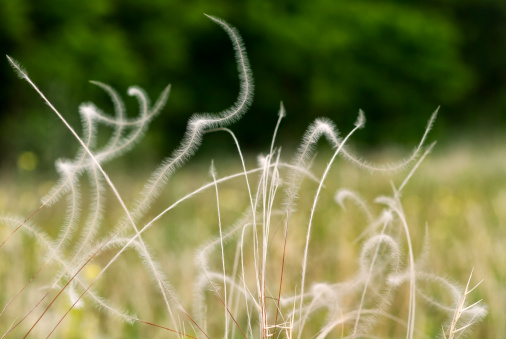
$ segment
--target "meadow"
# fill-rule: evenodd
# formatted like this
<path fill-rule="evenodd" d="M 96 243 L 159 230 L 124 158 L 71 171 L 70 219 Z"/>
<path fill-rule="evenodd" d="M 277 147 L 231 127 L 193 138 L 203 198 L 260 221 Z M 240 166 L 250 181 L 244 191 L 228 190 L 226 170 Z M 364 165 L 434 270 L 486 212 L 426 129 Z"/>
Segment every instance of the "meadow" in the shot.
<path fill-rule="evenodd" d="M 235 49 L 241 86 L 237 102 L 224 112 L 192 116 L 180 147 L 151 174 L 105 165 L 131 148 L 140 139 L 169 96 L 168 86 L 152 106 L 142 90 L 133 86 L 128 93 L 139 100 L 140 114 L 135 118 L 125 118 L 119 95 L 107 85 L 95 83 L 110 95 L 116 111 L 112 116 L 88 103 L 81 106 L 83 135 L 68 127 L 79 149 L 74 159 L 55 162 L 59 177 L 27 175 L 33 155 L 25 154 L 19 158 L 19 174 L 8 173 L 1 177 L 0 205 L 1 209 L 0 332 L 4 337 L 102 338 L 215 337 L 360 338 L 415 338 L 504 337 L 506 328 L 500 319 L 505 301 L 502 266 L 506 198 L 504 144 L 457 142 L 439 146 L 426 141 L 433 119 L 429 122 L 425 133 L 420 125 L 420 143 L 413 152 L 404 150 L 373 152 L 356 158 L 347 146 L 366 121 L 361 111 L 355 124 L 339 134 L 329 120 L 319 119 L 310 124 L 296 151 L 285 150 L 275 141 L 277 126 L 272 126 L 273 138 L 262 156 L 243 155 L 239 144 L 237 155 L 210 154 L 195 160 L 190 159 L 210 133 L 227 133 L 234 144 L 235 136 L 227 126 L 247 110 L 253 90 L 245 51 L 237 32 L 219 19 L 211 18 L 228 33 Z M 109 126 L 111 137 L 105 144 L 94 144 L 99 122 Z M 9 58 L 20 77 L 39 90 L 21 67 Z M 282 104 L 279 113 L 280 120 L 286 116 Z M 52 107 L 65 125 L 64 118 Z"/>
<path fill-rule="evenodd" d="M 502 240 L 506 238 L 504 227 L 506 220 L 506 193 L 503 182 L 506 165 L 502 144 L 457 144 L 435 149 L 424 161 L 405 190 L 402 200 L 411 231 L 416 254 L 422 249 L 426 225 L 428 232 L 429 251 L 425 259 L 431 271 L 464 285 L 474 266 L 473 281 L 485 280 L 472 294 L 472 301 L 483 299 L 490 313 L 475 326 L 469 337 L 492 338 L 506 336 L 506 326 L 502 320 L 503 306 L 506 302 L 504 262 L 506 256 Z M 345 210 L 335 202 L 333 196 L 337 190 L 345 188 L 358 192 L 376 213 L 383 207 L 373 202 L 377 196 L 391 193 L 390 181 L 398 182 L 406 176 L 404 172 L 387 175 L 370 174 L 341 159 L 331 172 L 321 199 L 311 243 L 311 277 L 316 281 L 343 281 L 349 279 L 357 268 L 357 259 L 361 245 L 357 239 L 367 226 L 367 220 L 360 208 L 349 203 Z M 210 223 L 209 218 L 216 215 L 215 196 L 212 190 L 207 190 L 176 209 L 145 236 L 174 287 L 187 300 L 191 300 L 195 273 L 194 253 L 197 248 L 219 233 L 216 223 Z M 163 323 L 166 311 L 136 255 L 127 253 L 125 257 L 102 278 L 97 288 L 100 293 L 118 304 L 128 303 L 142 318 Z M 73 310 L 54 337 L 59 338 L 119 338 L 166 337 L 166 331 L 143 324 L 130 325 L 89 305 Z M 20 234 L 3 247 L 1 273 L 3 303 L 25 283 L 42 264 L 40 253 L 43 249 L 29 236 Z M 24 180 L 14 186 L 12 181 L 4 175 L 1 182 L 0 204 L 6 209 L 28 216 L 55 178 L 49 177 L 37 184 Z M 157 205 L 159 210 L 209 181 L 208 162 L 189 163 L 184 169 L 176 173 L 167 191 L 163 193 Z M 220 195 L 224 224 L 233 222 L 248 205 L 247 197 L 239 178 L 220 186 Z M 435 338 L 439 333 L 446 316 L 420 301 L 417 307 L 416 328 L 425 335 L 416 335 L 417 338 Z M 377 338 L 404 337 L 405 326 L 384 318 L 374 332 Z M 142 187 L 143 173 L 133 173 L 134 180 L 119 171 L 115 177 L 127 197 Z M 220 174 L 240 172 L 240 161 L 231 159 L 223 159 L 215 164 Z M 111 255 L 107 254 L 85 268 L 84 274 L 93 277 Z M 302 196 L 299 205 L 309 204 L 315 192 L 315 182 L 306 182 L 302 190 L 307 193 Z M 35 217 L 46 225 L 61 222 L 61 215 L 53 211 L 48 215 Z M 398 158 L 399 153 L 385 152 L 370 157 L 387 162 Z M 25 302 L 16 305 L 9 318 L 13 319 L 23 311 L 31 298 L 26 296 Z M 320 173 L 325 164 L 326 155 L 320 154 L 313 167 L 313 173 Z M 69 300 L 63 300 L 53 318 L 70 306 Z M 112 203 L 113 215 L 107 216 L 112 221 L 122 212 Z M 407 294 L 398 296 L 397 304 L 405 307 Z M 402 318 L 404 310 L 400 307 L 392 310 L 392 314 Z M 10 232 L 2 227 L 2 239 Z M 2 328 L 10 322 L 3 318 Z M 47 225 L 44 230 L 51 232 L 51 228 Z M 45 283 L 36 281 L 37 286 Z M 297 274 L 301 268 L 295 267 Z"/>

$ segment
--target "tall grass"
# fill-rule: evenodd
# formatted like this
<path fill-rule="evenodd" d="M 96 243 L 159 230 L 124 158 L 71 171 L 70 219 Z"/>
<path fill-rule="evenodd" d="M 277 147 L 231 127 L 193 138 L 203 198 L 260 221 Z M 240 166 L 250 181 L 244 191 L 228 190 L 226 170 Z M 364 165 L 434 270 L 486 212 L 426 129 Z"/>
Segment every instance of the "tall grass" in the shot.
<path fill-rule="evenodd" d="M 171 86 L 166 87 L 153 106 L 144 90 L 132 86 L 127 93 L 139 101 L 139 117 L 128 118 L 120 95 L 108 85 L 92 81 L 112 98 L 115 114 L 109 115 L 90 102 L 80 105 L 82 132 L 78 133 L 36 85 L 21 66 L 8 55 L 8 60 L 21 79 L 28 82 L 68 129 L 79 146 L 79 150 L 73 159 L 62 159 L 55 163 L 60 179 L 42 199 L 41 205 L 26 218 L 10 213 L 1 215 L 3 261 L 7 262 L 11 244 L 26 233 L 33 237 L 38 252 L 37 267 L 28 276 L 5 289 L 1 296 L 0 333 L 3 337 L 55 337 L 73 312 L 93 306 L 135 327 L 139 325 L 156 328 L 159 335 L 186 338 L 323 338 L 327 337 L 368 338 L 384 332 L 387 322 L 400 327 L 394 334 L 408 338 L 425 337 L 424 328 L 417 325 L 419 303 L 427 303 L 448 319 L 436 325 L 441 338 L 461 338 L 488 313 L 481 302 L 469 302 L 472 290 L 471 276 L 465 288 L 433 272 L 425 260 L 429 240 L 424 239 L 421 254 L 416 253 L 410 226 L 400 198 L 412 176 L 435 144 L 424 146 L 437 111 L 432 115 L 417 147 L 407 158 L 393 165 L 383 166 L 363 161 L 345 146 L 353 134 L 365 125 L 365 116 L 361 110 L 353 128 L 342 136 L 330 119 L 319 118 L 310 124 L 291 160 L 286 161 L 274 138 L 285 113 L 281 105 L 270 148 L 253 166 L 249 164 L 234 133 L 228 127 L 246 112 L 253 98 L 253 82 L 246 51 L 237 30 L 220 19 L 208 16 L 228 34 L 234 48 L 240 83 L 238 98 L 231 107 L 220 112 L 195 114 L 189 120 L 184 138 L 174 152 L 160 164 L 136 195 L 127 197 L 104 168 L 105 164 L 124 154 L 138 143 L 167 102 Z M 328 198 L 326 183 L 339 156 L 371 173 L 405 171 L 404 180 L 391 186 L 391 194 L 376 198 L 381 210 L 376 212 L 357 193 L 344 189 L 335 192 L 335 201 L 341 205 L 356 204 L 366 220 L 366 227 L 357 241 L 360 245 L 355 272 L 339 281 L 319 281 L 316 273 L 318 265 L 324 265 L 325 258 L 316 262 L 311 259 L 313 252 L 320 250 L 312 239 L 316 225 L 326 219 L 326 210 L 321 208 L 323 198 Z M 171 178 L 196 152 L 206 133 L 228 133 L 236 146 L 242 170 L 221 177 L 212 163 L 208 182 L 162 209 L 157 202 L 166 191 L 171 191 Z M 177 277 L 167 274 L 167 265 L 178 265 L 178 249 L 171 257 L 152 251 L 146 231 L 156 227 L 168 233 L 191 234 L 204 231 L 177 225 L 181 222 L 168 216 L 188 200 L 212 191 L 214 202 L 206 198 L 206 206 L 200 206 L 198 214 L 218 232 L 196 250 L 194 267 L 184 262 L 185 271 L 194 273 L 193 277 Z M 125 274 L 135 281 L 145 279 L 141 272 L 149 278 L 163 308 L 164 313 L 147 312 L 148 317 L 135 314 L 136 295 L 147 292 L 133 289 L 118 297 Z M 247 202 L 234 223 L 223 214 L 228 207 L 222 203 L 223 188 L 232 181 L 235 189 L 245 194 Z M 323 136 L 333 150 L 321 175 L 311 169 L 312 159 Z M 64 211 L 64 222 L 39 227 L 32 221 L 48 208 Z M 98 125 L 108 125 L 113 131 L 104 146 L 97 146 Z M 107 294 L 102 294 L 103 286 L 97 287 L 107 272 L 113 275 Z M 190 284 L 194 287 L 179 291 L 175 286 Z M 140 261 L 144 270 L 132 268 Z"/>

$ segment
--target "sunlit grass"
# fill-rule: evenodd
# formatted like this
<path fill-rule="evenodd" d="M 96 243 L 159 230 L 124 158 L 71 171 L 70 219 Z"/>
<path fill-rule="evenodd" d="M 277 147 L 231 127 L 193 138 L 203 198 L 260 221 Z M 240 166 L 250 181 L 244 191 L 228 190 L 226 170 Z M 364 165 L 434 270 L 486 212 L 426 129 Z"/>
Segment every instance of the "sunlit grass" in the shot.
<path fill-rule="evenodd" d="M 458 338 L 489 313 L 481 301 L 469 295 L 484 280 L 474 283 L 472 273 L 481 257 L 469 255 L 470 248 L 484 250 L 474 237 L 489 238 L 486 208 L 475 190 L 486 189 L 490 184 L 476 179 L 494 176 L 493 150 L 486 147 L 487 155 L 450 148 L 434 160 L 435 174 L 423 169 L 417 183 L 408 182 L 426 158 L 435 144 L 424 145 L 438 110 L 433 113 L 415 150 L 402 161 L 392 162 L 383 154 L 375 163 L 360 160 L 344 146 L 355 131 L 364 127 L 365 118 L 361 109 L 353 128 L 343 138 L 329 118 L 318 118 L 309 124 L 295 153 L 286 155 L 275 142 L 276 132 L 285 113 L 282 103 L 269 152 L 246 163 L 235 134 L 226 127 L 246 112 L 253 98 L 253 82 L 244 46 L 237 30 L 218 18 L 209 17 L 227 32 L 234 47 L 240 82 L 237 103 L 218 113 L 195 114 L 190 118 L 180 146 L 149 175 L 123 168 L 118 171 L 104 170 L 105 163 L 129 150 L 145 133 L 149 124 L 166 103 L 171 87 L 167 85 L 153 106 L 144 90 L 132 86 L 127 92 L 139 100 L 139 117 L 127 119 L 120 95 L 106 84 L 92 82 L 107 92 L 114 103 L 115 117 L 87 102 L 79 107 L 84 132 L 81 137 L 14 59 L 6 57 L 19 76 L 30 84 L 81 146 L 73 160 L 56 160 L 57 181 L 29 177 L 37 166 L 35 153 L 21 153 L 17 165 L 23 176 L 6 185 L 6 198 L 19 194 L 20 199 L 1 198 L 6 201 L 0 220 L 6 230 L 0 248 L 15 259 L 6 265 L 0 317 L 5 324 L 4 335 L 85 337 L 104 335 L 110 337 L 155 337 L 169 334 L 183 338 L 287 337 L 291 338 L 339 336 L 345 337 L 431 337 Z M 238 156 L 215 161 L 189 161 L 203 141 L 204 133 L 225 133 L 234 139 Z M 112 126 L 113 133 L 104 146 L 96 147 L 97 124 Z M 41 190 L 53 186 L 37 208 Z M 432 233 L 440 242 L 430 251 Z M 471 187 L 462 193 L 467 199 L 458 197 L 458 188 Z M 340 156 L 358 167 L 335 161 Z M 489 191 L 483 196 L 492 200 L 498 193 Z M 319 147 L 324 138 L 333 150 Z M 405 195 L 407 183 L 414 187 L 411 194 Z M 108 314 L 99 316 L 89 305 Z"/>
<path fill-rule="evenodd" d="M 502 154 L 502 145 L 486 146 L 486 154 L 479 148 L 466 145 L 455 145 L 434 151 L 422 164 L 404 192 L 402 199 L 412 238 L 416 257 L 421 253 L 426 225 L 428 230 L 430 251 L 425 259 L 427 270 L 465 286 L 472 267 L 474 284 L 484 278 L 483 284 L 471 294 L 472 301 L 483 299 L 489 309 L 489 314 L 482 323 L 475 326 L 473 337 L 503 337 L 506 333 L 506 326 L 501 319 L 506 301 L 505 282 L 506 252 L 504 245 L 506 220 L 506 159 Z M 356 270 L 361 244 L 357 239 L 367 225 L 367 219 L 357 206 L 348 203 L 344 210 L 333 199 L 335 192 L 342 188 L 353 190 L 363 197 L 376 213 L 382 208 L 373 202 L 378 195 L 391 194 L 391 182 L 398 185 L 407 173 L 403 172 L 386 175 L 371 174 L 340 160 L 330 173 L 318 205 L 308 260 L 308 281 L 338 281 L 348 280 Z M 191 309 L 194 279 L 198 270 L 194 263 L 195 250 L 219 233 L 214 192 L 209 189 L 168 214 L 146 233 L 145 237 L 185 306 Z M 110 268 L 96 286 L 98 292 L 112 302 L 134 311 L 143 319 L 163 325 L 166 318 L 164 305 L 134 253 L 130 251 L 115 265 Z M 165 331 L 141 324 L 130 325 L 97 310 L 88 303 L 82 308 L 73 310 L 53 338 L 90 338 L 102 335 L 108 338 L 166 337 Z M 2 248 L 2 257 L 9 264 L 0 266 L 0 300 L 3 304 L 29 279 L 42 263 L 40 246 L 26 235 L 20 234 Z M 176 173 L 170 185 L 153 208 L 153 214 L 210 180 L 207 163 L 201 160 Z M 26 214 L 37 208 L 37 202 L 48 185 L 44 180 L 39 186 L 13 186 L 5 175 L 1 181 L 0 200 L 2 206 L 16 208 Z M 248 197 L 240 178 L 219 186 L 223 226 L 233 223 L 248 204 Z M 444 316 L 418 298 L 415 338 L 431 338 L 440 333 Z M 299 275 L 300 263 L 289 259 L 299 257 L 305 235 L 303 230 L 294 227 L 287 250 L 287 282 L 292 274 Z M 139 188 L 146 178 L 141 172 L 128 177 L 117 172 L 115 182 L 126 196 Z M 380 321 L 374 332 L 378 337 L 403 337 L 406 327 L 394 321 Z M 408 290 L 403 288 L 393 301 L 392 315 L 405 321 L 408 296 Z M 34 217 L 33 222 L 43 221 L 44 230 L 51 234 L 51 226 L 61 224 L 61 215 L 42 212 Z M 302 212 L 312 201 L 317 185 L 307 179 L 302 189 L 305 193 L 298 204 Z M 240 171 L 240 162 L 232 159 L 215 162 L 219 174 L 225 175 Z M 86 268 L 83 274 L 89 278 L 95 276 L 112 255 L 105 253 Z M 41 290 L 31 289 L 9 309 L 9 314 L 16 314 L 15 309 L 23 310 Z M 209 328 L 213 323 L 213 315 L 218 309 L 221 317 L 222 305 L 209 293 L 208 299 Z M 50 327 L 57 319 L 57 313 L 64 312 L 71 304 L 66 296 L 56 305 L 53 317 L 46 320 Z M 328 157 L 320 153 L 313 166 L 313 172 L 320 176 Z M 122 214 L 119 207 L 109 206 L 118 211 L 107 216 L 112 223 Z M 2 329 L 16 317 L 5 317 L 0 320 Z M 436 298 L 443 297 L 437 289 L 425 286 Z M 36 279 L 43 282 L 55 272 L 51 271 Z M 0 235 L 4 238 L 9 234 L 6 228 L 0 228 Z M 307 326 L 317 329 L 320 324 L 317 319 Z M 281 243 L 273 244 L 273 252 L 282 248 Z M 388 161 L 393 156 L 381 155 L 379 160 Z M 38 330 L 42 334 L 48 331 L 42 323 Z M 297 217 L 304 221 L 307 216 L 307 210 Z M 225 247 L 226 252 L 233 254 L 233 249 Z M 223 324 L 219 316 L 216 324 Z"/>

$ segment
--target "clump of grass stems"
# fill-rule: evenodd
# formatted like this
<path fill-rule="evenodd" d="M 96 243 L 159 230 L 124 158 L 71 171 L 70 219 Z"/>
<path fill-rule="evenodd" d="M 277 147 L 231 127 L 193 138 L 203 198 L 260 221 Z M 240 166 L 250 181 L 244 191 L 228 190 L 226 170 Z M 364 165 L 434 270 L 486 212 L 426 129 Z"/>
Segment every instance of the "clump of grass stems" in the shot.
<path fill-rule="evenodd" d="M 297 151 L 290 161 L 283 160 L 281 148 L 276 146 L 276 133 L 286 113 L 282 103 L 268 154 L 259 157 L 257 166 L 248 166 L 237 138 L 229 126 L 245 114 L 252 102 L 254 85 L 245 48 L 237 30 L 221 19 L 207 16 L 228 34 L 234 49 L 240 83 L 239 93 L 235 104 L 218 113 L 198 113 L 189 118 L 186 132 L 179 146 L 153 173 L 130 207 L 103 165 L 126 153 L 140 141 L 153 120 L 166 104 L 170 91 L 169 84 L 152 106 L 144 90 L 132 86 L 127 92 L 139 102 L 139 116 L 128 118 L 120 95 L 108 85 L 92 81 L 110 96 L 116 113 L 110 116 L 91 103 L 83 103 L 79 109 L 83 129 L 80 135 L 35 84 L 18 62 L 8 56 L 8 60 L 21 79 L 28 82 L 72 134 L 80 148 L 73 159 L 56 161 L 56 168 L 60 179 L 43 199 L 41 205 L 27 218 L 6 214 L 0 216 L 0 225 L 11 230 L 0 245 L 0 249 L 21 231 L 30 234 L 46 251 L 42 266 L 0 306 L 1 339 L 19 333 L 25 337 L 32 335 L 49 338 L 53 335 L 72 309 L 82 307 L 85 302 L 129 323 L 141 323 L 180 338 L 209 338 L 218 336 L 226 338 L 323 338 L 327 337 L 356 338 L 371 337 L 378 323 L 392 321 L 404 326 L 406 339 L 424 331 L 416 327 L 416 306 L 421 297 L 448 317 L 448 323 L 441 325 L 441 338 L 460 338 L 487 313 L 479 301 L 468 306 L 470 277 L 465 288 L 425 270 L 415 257 L 410 230 L 401 201 L 401 194 L 409 180 L 435 143 L 425 146 L 427 136 L 435 119 L 437 111 L 431 116 L 420 142 L 411 155 L 394 165 L 384 166 L 364 162 L 347 149 L 346 145 L 354 133 L 365 125 L 365 115 L 361 110 L 354 126 L 343 138 L 330 119 L 319 118 L 309 125 Z M 384 208 L 377 216 L 357 193 L 344 189 L 335 193 L 335 200 L 343 206 L 349 201 L 358 205 L 366 217 L 368 226 L 357 241 L 362 242 L 356 274 L 348 280 L 337 282 L 316 281 L 308 277 L 311 238 L 320 201 L 331 169 L 339 156 L 370 172 L 384 172 L 410 169 L 400 186 L 392 185 L 392 195 L 378 197 L 376 202 Z M 158 224 L 180 204 L 206 190 L 214 190 L 216 214 L 205 217 L 219 230 L 219 235 L 200 247 L 195 254 L 195 265 L 198 270 L 193 289 L 193 307 L 181 300 L 144 237 L 144 232 Z M 220 178 L 212 163 L 209 183 L 184 196 L 153 217 L 154 204 L 169 183 L 172 175 L 194 155 L 206 133 L 227 133 L 235 144 L 243 168 L 240 172 Z M 143 319 L 100 295 L 94 288 L 95 283 L 130 249 L 135 253 L 160 296 L 166 310 L 163 324 Z M 240 180 L 238 188 L 247 192 L 249 202 L 241 217 L 230 226 L 223 224 L 220 187 L 230 180 Z M 54 238 L 32 223 L 32 217 L 41 210 L 54 206 L 65 198 L 65 219 Z M 334 152 L 321 175 L 314 174 L 310 167 L 318 142 L 324 136 Z M 123 216 L 111 230 L 103 223 L 106 212 L 106 192 L 110 192 L 122 209 Z M 302 245 L 294 258 L 293 231 L 302 226 L 294 219 L 299 210 L 309 208 Z M 407 285 L 409 298 L 405 319 L 401 319 L 391 313 L 393 300 L 402 290 Z M 419 285 L 420 281 L 434 283 L 449 294 L 454 303 L 449 305 L 425 293 Z M 105 252 L 114 253 L 93 278 L 87 277 L 82 271 Z M 298 206 L 299 197 L 307 195 L 301 188 L 305 180 L 314 181 L 317 190 L 310 206 Z M 43 289 L 31 294 L 32 286 L 49 267 L 58 267 L 57 272 Z M 9 318 L 12 304 L 23 295 L 29 293 L 31 302 L 22 313 Z M 105 146 L 97 147 L 96 137 L 99 125 L 109 126 L 113 131 Z M 71 305 L 63 312 L 55 311 L 54 303 L 63 295 L 68 295 Z M 88 180 L 87 206 L 82 207 L 82 177 Z M 41 323 L 50 323 L 47 332 L 40 331 Z M 290 268 L 299 265 L 298 272 L 286 272 Z"/>

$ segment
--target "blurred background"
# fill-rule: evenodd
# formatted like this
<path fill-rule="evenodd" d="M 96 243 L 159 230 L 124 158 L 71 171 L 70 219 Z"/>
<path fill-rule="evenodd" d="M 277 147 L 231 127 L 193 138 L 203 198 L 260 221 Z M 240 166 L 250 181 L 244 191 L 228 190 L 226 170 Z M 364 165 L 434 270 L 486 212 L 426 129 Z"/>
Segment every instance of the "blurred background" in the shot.
<path fill-rule="evenodd" d="M 138 102 L 125 94 L 130 85 L 139 85 L 147 91 L 153 102 L 169 82 L 173 87 L 167 104 L 141 143 L 114 164 L 120 185 L 133 198 L 147 176 L 135 175 L 134 168 L 150 171 L 178 145 L 184 133 L 188 118 L 195 112 L 219 112 L 235 102 L 239 85 L 232 46 L 226 33 L 202 13 L 219 16 L 238 29 L 245 43 L 256 85 L 254 101 L 248 113 L 232 127 L 245 151 L 255 154 L 269 149 L 281 100 L 288 111 L 279 132 L 278 144 L 283 146 L 285 161 L 292 154 L 285 149 L 296 147 L 309 123 L 321 115 L 332 119 L 344 135 L 352 128 L 359 109 L 364 109 L 368 121 L 366 128 L 354 134 L 351 142 L 366 158 L 383 163 L 398 159 L 418 142 L 433 111 L 440 107 L 439 115 L 429 140 L 440 142 L 433 153 L 422 165 L 404 198 L 413 236 L 420 245 L 425 225 L 429 224 L 431 233 L 431 264 L 434 272 L 441 272 L 465 284 L 474 265 L 476 280 L 485 279 L 474 300 L 484 299 L 491 313 L 479 328 L 477 337 L 506 338 L 504 316 L 506 273 L 506 209 L 504 133 L 506 126 L 506 0 L 349 1 L 339 0 L 242 0 L 185 0 L 85 0 L 0 0 L 0 50 L 19 61 L 42 91 L 79 132 L 78 104 L 91 100 L 109 114 L 114 108 L 105 92 L 88 81 L 95 80 L 112 85 L 124 97 L 129 115 L 137 116 Z M 0 211 L 29 216 L 55 179 L 54 160 L 74 156 L 79 144 L 26 81 L 19 80 L 5 58 L 0 65 Z M 162 262 L 173 262 L 173 256 L 185 254 L 191 259 L 178 261 L 176 288 L 191 286 L 188 271 L 194 255 L 183 246 L 198 246 L 218 231 L 209 225 L 209 215 L 214 214 L 213 195 L 182 209 L 180 218 L 199 231 L 176 230 L 177 234 L 149 233 Z M 362 193 L 367 201 L 391 191 L 389 177 L 371 176 L 339 162 L 339 174 L 329 180 L 322 225 L 330 213 L 343 214 L 341 225 L 354 225 L 364 220 L 338 210 L 332 200 L 333 189 L 342 185 Z M 17 236 L 12 241 L 11 265 L 0 265 L 0 282 L 20 287 L 34 271 L 39 256 L 28 241 L 20 253 Z M 190 165 L 178 173 L 156 207 L 161 209 L 207 180 L 209 162 L 201 161 L 201 166 Z M 334 251 L 333 239 L 340 239 L 343 256 L 329 260 L 329 252 L 321 252 L 324 262 L 355 263 L 355 257 L 348 240 L 357 238 L 360 228 L 350 228 L 350 234 L 316 233 L 315 242 Z M 237 155 L 229 135 L 215 133 L 206 138 L 196 157 Z M 61 337 L 97 337 L 86 332 L 95 327 L 75 313 L 67 328 L 74 334 Z M 230 214 L 243 211 L 237 195 L 246 193 L 233 187 L 223 192 L 223 205 Z M 107 327 L 108 338 L 154 337 L 126 324 L 123 333 L 113 324 Z M 419 321 L 420 327 L 432 325 L 434 334 L 441 330 L 430 309 L 418 313 L 430 319 Z M 113 297 L 118 282 L 112 273 L 102 286 L 104 295 Z M 389 147 L 404 147 L 400 156 L 376 152 Z M 159 313 L 150 306 L 161 300 L 154 292 L 143 312 Z M 328 158 L 314 161 L 320 175 Z M 106 225 L 114 225 L 118 212 L 108 215 Z M 238 160 L 235 167 L 224 161 L 226 170 L 240 171 Z M 115 322 L 98 316 L 85 318 L 97 322 Z M 51 217 L 43 229 L 53 235 Z M 344 233 L 330 222 L 325 230 Z M 299 205 L 310 206 L 313 194 L 304 194 L 308 200 Z M 397 175 L 396 184 L 405 178 L 406 172 Z M 125 295 L 119 292 L 116 297 L 121 302 Z"/>
<path fill-rule="evenodd" d="M 202 14 L 206 13 L 220 17 L 237 27 L 244 39 L 256 84 L 254 103 L 247 115 L 234 127 L 244 148 L 254 151 L 267 149 L 275 125 L 280 101 L 284 102 L 288 115 L 280 131 L 281 144 L 297 143 L 310 121 L 319 116 L 330 117 L 344 134 L 350 130 L 359 108 L 365 111 L 368 122 L 366 128 L 354 137 L 354 143 L 370 149 L 376 145 L 403 144 L 412 147 L 419 138 L 431 113 L 441 106 L 433 137 L 441 142 L 459 139 L 492 141 L 501 134 L 506 124 L 506 2 L 502 0 L 430 0 L 422 2 L 386 0 L 365 1 L 297 0 L 197 1 L 150 0 L 146 2 L 107 0 L 70 1 L 62 0 L 0 0 L 0 45 L 3 52 L 18 60 L 28 71 L 33 80 L 73 125 L 79 130 L 78 104 L 90 100 L 106 111 L 112 111 L 112 105 L 106 94 L 87 80 L 97 80 L 110 84 L 124 95 L 130 115 L 137 115 L 137 102 L 125 94 L 129 85 L 138 85 L 146 89 L 153 101 L 167 84 L 172 84 L 172 91 L 166 107 L 137 151 L 158 161 L 176 147 L 184 132 L 187 120 L 193 112 L 217 112 L 229 106 L 236 100 L 238 82 L 231 44 L 223 31 Z M 0 68 L 1 87 L 0 135 L 1 167 L 15 167 L 15 159 L 24 154 L 37 154 L 38 169 L 51 168 L 55 158 L 74 153 L 78 143 L 67 142 L 70 135 L 26 82 L 19 80 L 5 59 Z M 224 150 L 234 147 L 225 136 Z"/>

